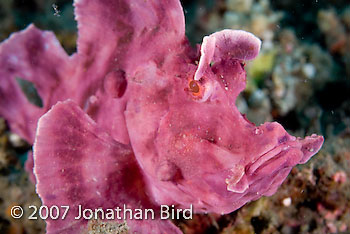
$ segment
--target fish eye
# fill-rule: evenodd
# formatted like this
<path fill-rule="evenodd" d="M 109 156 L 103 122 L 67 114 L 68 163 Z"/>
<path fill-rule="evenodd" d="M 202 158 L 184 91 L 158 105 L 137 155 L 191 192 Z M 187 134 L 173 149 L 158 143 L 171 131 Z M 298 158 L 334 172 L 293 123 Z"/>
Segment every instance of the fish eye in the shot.
<path fill-rule="evenodd" d="M 205 81 L 205 77 L 202 77 L 198 80 L 190 79 L 188 82 L 188 88 L 184 89 L 188 92 L 190 92 L 191 96 L 195 101 L 202 102 L 206 101 L 210 96 L 213 90 L 212 89 L 212 84 L 210 81 L 206 80 Z"/>
<path fill-rule="evenodd" d="M 199 93 L 200 89 L 200 87 L 197 82 L 198 81 L 193 80 L 191 81 L 190 81 L 189 85 L 189 89 L 191 92 L 196 94 Z"/>

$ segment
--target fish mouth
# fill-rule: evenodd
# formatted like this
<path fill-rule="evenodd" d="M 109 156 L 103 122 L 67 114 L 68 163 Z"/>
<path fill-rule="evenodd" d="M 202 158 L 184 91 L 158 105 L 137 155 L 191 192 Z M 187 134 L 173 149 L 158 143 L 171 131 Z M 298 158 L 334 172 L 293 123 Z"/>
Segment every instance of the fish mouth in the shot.
<path fill-rule="evenodd" d="M 239 178 L 238 175 L 239 170 L 235 170 L 232 176 L 226 179 L 227 189 L 229 191 L 237 193 L 243 193 L 247 191 L 251 185 L 262 179 L 267 177 L 276 178 L 280 173 L 287 175 L 286 171 L 290 171 L 295 165 L 305 163 L 315 154 L 319 151 L 324 141 L 324 137 L 313 134 L 312 136 L 309 136 L 304 139 L 300 138 L 296 138 L 288 140 L 278 145 L 261 155 L 254 161 L 245 166 L 244 173 L 239 173 Z M 278 186 L 284 180 L 284 176 L 280 176 L 279 182 L 272 183 Z M 266 191 L 273 189 L 269 185 L 266 189 Z"/>
<path fill-rule="evenodd" d="M 281 158 L 285 159 L 284 166 L 289 166 L 291 167 L 297 164 L 303 164 L 307 162 L 312 156 L 318 152 L 324 141 L 324 137 L 314 134 L 310 136 L 308 136 L 304 139 L 300 138 L 293 140 L 289 140 L 277 146 L 265 153 L 260 156 L 252 163 L 246 167 L 246 174 L 251 175 L 255 173 L 260 169 L 269 165 L 274 164 L 275 160 L 280 160 L 283 165 Z M 275 169 L 273 168 L 279 165 L 275 165 L 270 169 Z M 283 166 L 282 164 L 278 166 Z"/>

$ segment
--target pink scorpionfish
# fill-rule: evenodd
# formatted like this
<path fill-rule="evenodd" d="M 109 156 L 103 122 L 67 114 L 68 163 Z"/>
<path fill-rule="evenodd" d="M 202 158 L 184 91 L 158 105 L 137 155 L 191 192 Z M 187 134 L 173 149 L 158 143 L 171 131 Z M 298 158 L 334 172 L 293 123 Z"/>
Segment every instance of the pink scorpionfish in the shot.
<path fill-rule="evenodd" d="M 183 11 L 178 0 L 76 0 L 74 4 L 78 30 L 77 52 L 71 56 L 67 55 L 51 32 L 41 31 L 32 25 L 1 43 L 0 50 L 0 113 L 8 122 L 12 130 L 34 145 L 34 171 L 37 191 L 44 205 L 51 207 L 67 205 L 71 208 L 64 219 L 47 219 L 47 233 L 85 233 L 91 226 L 91 220 L 76 219 L 79 205 L 88 209 L 122 207 L 159 210 L 161 204 L 185 208 L 193 206 L 195 212 L 230 213 L 250 201 L 274 194 L 295 164 L 305 162 L 320 149 L 324 137 L 313 135 L 302 139 L 290 136 L 279 123 L 266 123 L 258 127 L 247 120 L 237 109 L 235 102 L 238 95 L 245 88 L 246 76 L 243 63 L 257 56 L 260 48 L 261 41 L 253 35 L 244 31 L 224 30 L 205 37 L 199 51 L 192 50 L 186 38 Z M 179 229 L 169 220 L 161 220 L 157 214 L 154 220 L 137 220 L 124 217 L 130 233 L 181 233 Z M 18 83 L 18 78 L 33 83 L 43 103 L 40 107 L 33 104 Z M 101 222 L 120 223 L 124 220 L 110 220 L 102 219 Z"/>

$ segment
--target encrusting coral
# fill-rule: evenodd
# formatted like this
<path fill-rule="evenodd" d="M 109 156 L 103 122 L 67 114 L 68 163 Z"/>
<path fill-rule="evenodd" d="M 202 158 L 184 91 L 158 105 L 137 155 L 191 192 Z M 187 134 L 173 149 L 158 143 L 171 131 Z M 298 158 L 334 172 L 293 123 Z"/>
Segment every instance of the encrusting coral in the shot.
<path fill-rule="evenodd" d="M 77 233 L 85 231 L 91 223 L 86 220 L 74 220 L 79 205 L 89 209 L 118 207 L 159 209 L 159 205 L 164 204 L 187 208 L 192 204 L 196 212 L 228 213 L 261 196 L 273 194 L 296 164 L 305 162 L 320 149 L 324 137 L 313 135 L 302 139 L 291 136 L 277 123 L 266 123 L 258 127 L 249 121 L 236 109 L 235 102 L 238 95 L 245 87 L 246 77 L 244 62 L 257 56 L 262 42 L 252 34 L 237 30 L 224 30 L 205 37 L 199 51 L 192 50 L 186 38 L 183 12 L 178 0 L 152 1 L 76 0 L 75 11 L 79 31 L 77 52 L 70 57 L 66 54 L 52 33 L 39 30 L 32 25 L 23 31 L 14 34 L 0 46 L 0 114 L 6 118 L 12 130 L 34 145 L 34 170 L 37 192 L 46 206 L 69 205 L 71 210 L 65 219 L 47 219 L 47 233 Z M 124 217 L 131 232 L 152 233 L 175 233 L 181 231 L 168 220 L 135 220 Z M 18 79 L 32 82 L 42 100 L 42 107 L 35 106 L 21 88 Z"/>

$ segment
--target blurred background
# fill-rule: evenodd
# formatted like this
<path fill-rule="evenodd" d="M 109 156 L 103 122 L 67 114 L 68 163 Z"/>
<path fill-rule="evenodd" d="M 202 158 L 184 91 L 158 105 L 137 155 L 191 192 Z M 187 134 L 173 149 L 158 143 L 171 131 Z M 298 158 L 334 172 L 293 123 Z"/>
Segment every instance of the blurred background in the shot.
<path fill-rule="evenodd" d="M 240 111 L 246 114 L 249 120 L 259 125 L 267 121 L 277 121 L 283 125 L 290 134 L 298 136 L 310 135 L 314 133 L 324 135 L 326 139 L 322 150 L 306 164 L 295 167 L 287 179 L 275 195 L 259 199 L 228 215 L 212 214 L 195 215 L 193 220 L 174 221 L 186 233 L 350 233 L 350 4 L 349 0 L 216 0 L 182 0 L 186 21 L 186 33 L 193 46 L 201 42 L 203 36 L 225 28 L 246 30 L 256 35 L 263 41 L 261 53 L 254 61 L 247 63 L 247 89 L 238 97 L 237 104 Z M 14 219 L 10 217 L 10 208 L 14 205 L 40 205 L 40 201 L 35 192 L 35 187 L 30 181 L 24 169 L 27 153 L 31 146 L 9 131 L 5 121 L 0 117 L 0 233 L 44 233 L 45 225 L 42 220 Z M 10 34 L 26 27 L 33 22 L 38 28 L 54 31 L 67 53 L 72 54 L 76 49 L 77 30 L 73 12 L 72 0 L 0 0 L 0 41 L 5 40 Z"/>

